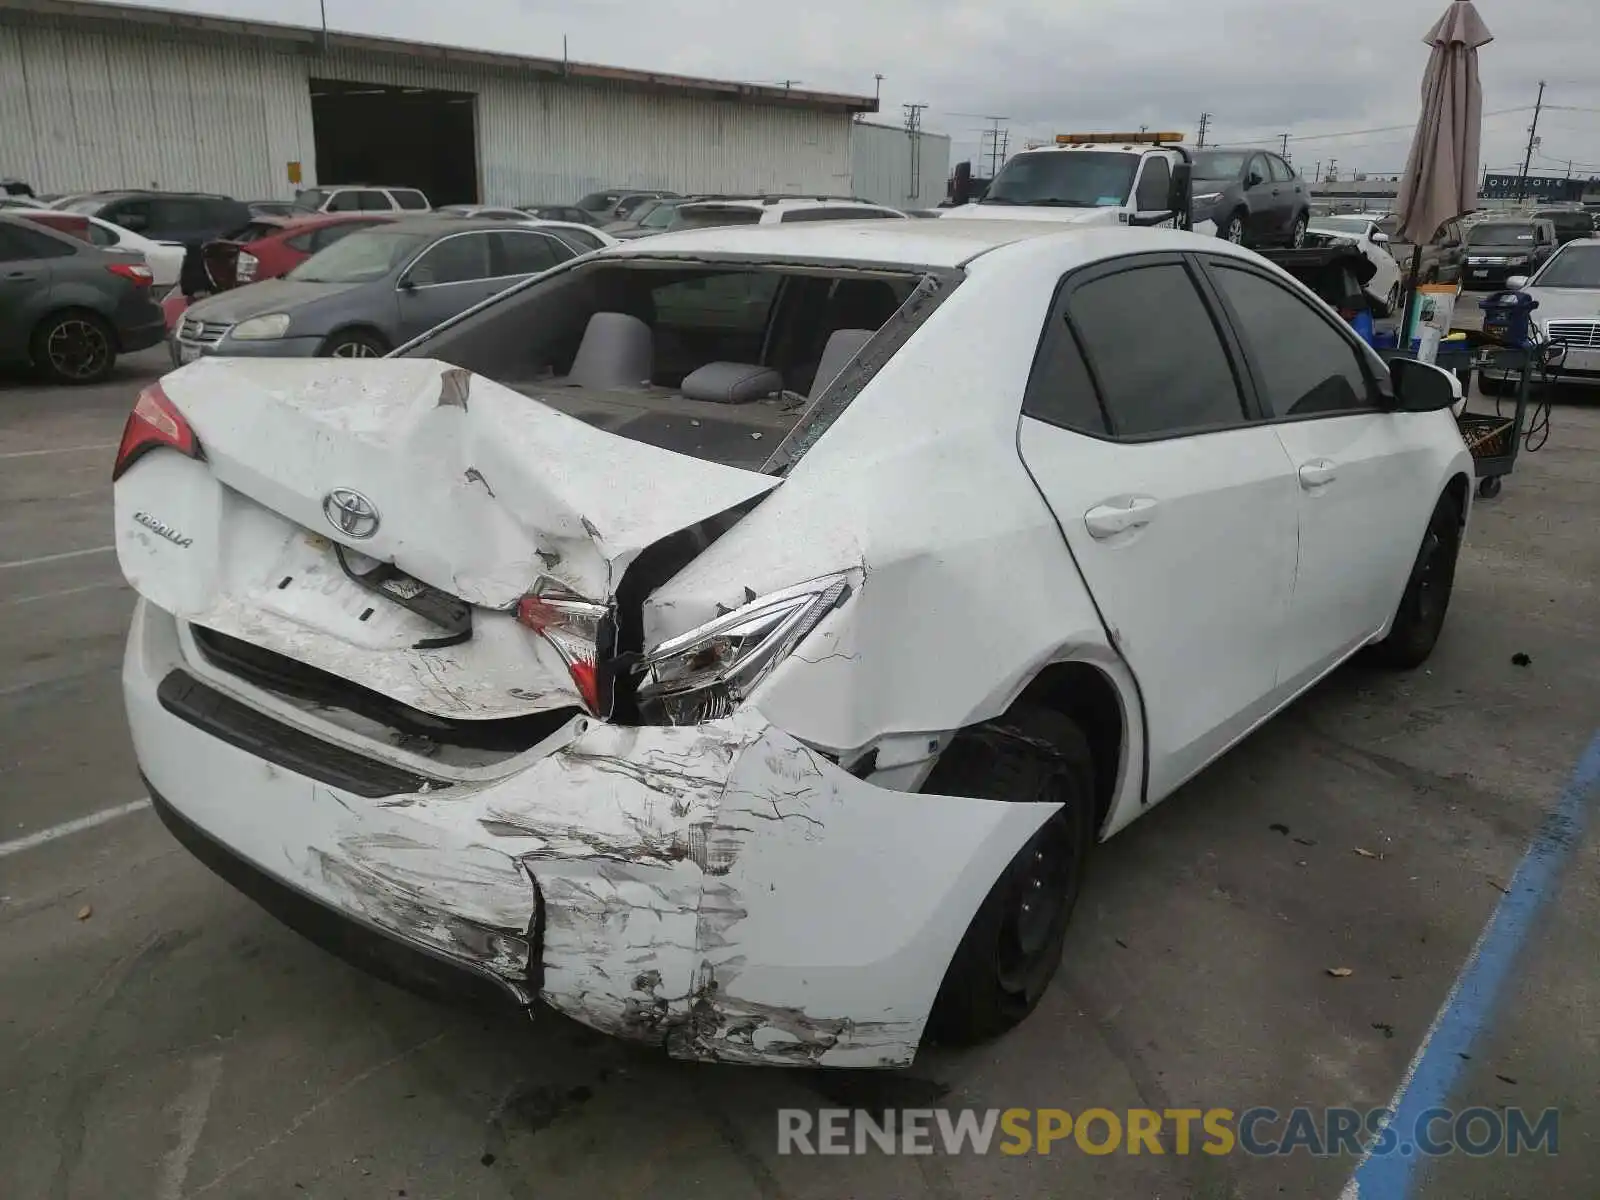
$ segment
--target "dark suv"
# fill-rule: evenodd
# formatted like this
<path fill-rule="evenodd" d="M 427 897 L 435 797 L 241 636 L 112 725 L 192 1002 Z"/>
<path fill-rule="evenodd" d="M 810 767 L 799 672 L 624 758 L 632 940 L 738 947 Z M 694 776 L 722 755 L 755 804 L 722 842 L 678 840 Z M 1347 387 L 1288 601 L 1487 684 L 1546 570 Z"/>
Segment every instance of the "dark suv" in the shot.
<path fill-rule="evenodd" d="M 180 287 L 185 296 L 193 297 L 213 290 L 201 256 L 204 243 L 233 236 L 251 223 L 253 215 L 247 203 L 216 194 L 128 190 L 92 193 L 75 197 L 60 207 L 66 211 L 93 216 L 157 241 L 182 244 L 187 252 L 181 268 Z"/>
<path fill-rule="evenodd" d="M 1533 214 L 1538 219 L 1549 220 L 1554 227 L 1558 244 L 1564 245 L 1571 241 L 1590 238 L 1597 232 L 1594 217 L 1589 211 L 1578 208 L 1569 209 L 1552 209 L 1539 211 Z"/>
<path fill-rule="evenodd" d="M 1511 276 L 1531 276 L 1557 248 L 1555 228 L 1549 220 L 1513 216 L 1506 218 L 1488 218 L 1467 226 L 1465 239 L 1466 263 L 1462 277 L 1463 289 L 1500 289 Z"/>
<path fill-rule="evenodd" d="M 154 240 L 195 245 L 216 238 L 230 236 L 250 223 L 252 215 L 248 204 L 223 196 L 209 194 L 129 190 L 101 192 L 77 197 L 60 207 L 67 211 L 93 216 Z"/>

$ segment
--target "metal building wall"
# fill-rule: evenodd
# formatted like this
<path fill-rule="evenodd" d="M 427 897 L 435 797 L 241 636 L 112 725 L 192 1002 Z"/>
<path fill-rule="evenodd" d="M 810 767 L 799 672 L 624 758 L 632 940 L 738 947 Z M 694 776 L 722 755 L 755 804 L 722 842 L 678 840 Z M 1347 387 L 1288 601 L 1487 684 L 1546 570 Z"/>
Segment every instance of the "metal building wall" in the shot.
<path fill-rule="evenodd" d="M 336 49 L 326 57 L 291 43 L 186 31 L 180 35 L 131 22 L 78 22 L 56 17 L 1 13 L 0 78 L 0 167 L 48 193 L 123 186 L 217 191 L 248 199 L 291 196 L 285 164 L 302 162 L 305 186 L 317 182 L 309 84 L 312 77 L 475 93 L 481 200 L 503 204 L 570 201 L 585 192 L 612 185 L 660 186 L 682 191 L 847 191 L 851 182 L 852 123 L 845 113 L 638 92 L 623 87 L 538 78 L 511 70 Z"/>
<path fill-rule="evenodd" d="M 935 207 L 944 197 L 950 162 L 951 140 L 948 136 L 923 131 L 916 135 L 920 145 L 918 179 L 912 180 L 912 139 L 904 128 L 861 121 L 853 124 L 851 145 L 853 194 L 895 207 Z"/>

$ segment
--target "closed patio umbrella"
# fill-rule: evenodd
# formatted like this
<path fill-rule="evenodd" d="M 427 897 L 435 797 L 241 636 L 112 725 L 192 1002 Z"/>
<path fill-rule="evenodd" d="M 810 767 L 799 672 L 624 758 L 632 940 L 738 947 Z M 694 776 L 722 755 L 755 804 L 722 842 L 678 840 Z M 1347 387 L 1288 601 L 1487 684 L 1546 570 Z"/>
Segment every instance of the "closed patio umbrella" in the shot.
<path fill-rule="evenodd" d="M 1477 201 L 1482 99 L 1476 51 L 1493 38 L 1470 0 L 1452 0 L 1446 12 L 1423 39 L 1432 48 L 1422 86 L 1421 113 L 1398 194 L 1399 235 L 1415 247 L 1402 310 L 1405 315 L 1400 346 L 1409 347 L 1413 320 L 1412 309 L 1422 249 L 1443 222 L 1475 209 Z"/>

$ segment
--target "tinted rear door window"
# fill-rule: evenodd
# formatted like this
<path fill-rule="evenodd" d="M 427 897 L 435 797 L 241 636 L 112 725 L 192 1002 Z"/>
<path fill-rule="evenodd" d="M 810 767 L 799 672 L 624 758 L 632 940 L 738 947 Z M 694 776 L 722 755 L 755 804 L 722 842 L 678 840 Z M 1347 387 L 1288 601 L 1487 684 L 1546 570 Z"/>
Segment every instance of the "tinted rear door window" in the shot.
<path fill-rule="evenodd" d="M 384 192 L 373 190 L 363 190 L 357 193 L 359 210 L 366 211 L 386 212 L 394 210 L 394 204 Z"/>
<path fill-rule="evenodd" d="M 428 201 L 422 193 L 413 190 L 403 189 L 392 190 L 391 194 L 401 209 L 409 211 L 424 211 L 429 208 Z"/>
<path fill-rule="evenodd" d="M 518 276 L 540 273 L 572 256 L 570 249 L 541 234 L 525 232 L 508 232 L 490 234 L 496 256 L 493 269 L 496 276 Z"/>
<path fill-rule="evenodd" d="M 1244 419 L 1242 399 L 1219 332 L 1188 271 L 1178 262 L 1128 268 L 1094 278 L 1073 288 L 1067 309 L 1092 371 L 1115 436 L 1152 437 L 1236 425 Z"/>

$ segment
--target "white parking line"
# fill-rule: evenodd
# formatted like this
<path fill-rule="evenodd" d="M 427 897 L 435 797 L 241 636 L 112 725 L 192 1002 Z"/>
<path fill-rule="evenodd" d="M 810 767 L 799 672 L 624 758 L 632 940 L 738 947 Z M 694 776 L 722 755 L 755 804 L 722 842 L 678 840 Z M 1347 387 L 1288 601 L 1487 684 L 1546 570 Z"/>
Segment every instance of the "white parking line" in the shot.
<path fill-rule="evenodd" d="M 125 581 L 120 579 L 26 596 L 2 602 L 4 606 L 19 605 L 64 597 L 88 592 L 113 588 L 124 588 L 128 586 Z"/>
<path fill-rule="evenodd" d="M 150 807 L 150 800 L 146 798 L 126 804 L 102 810 L 84 817 L 42 830 L 18 839 L 0 844 L 0 859 L 49 843 L 63 837 L 93 828 L 119 818 Z"/>
<path fill-rule="evenodd" d="M 0 570 L 40 565 L 103 553 L 109 553 L 115 550 L 114 544 L 100 547 L 7 562 L 0 562 Z"/>
<path fill-rule="evenodd" d="M 0 460 L 23 458 L 106 450 L 114 449 L 119 443 L 101 443 L 62 448 L 6 452 L 0 453 Z"/>

